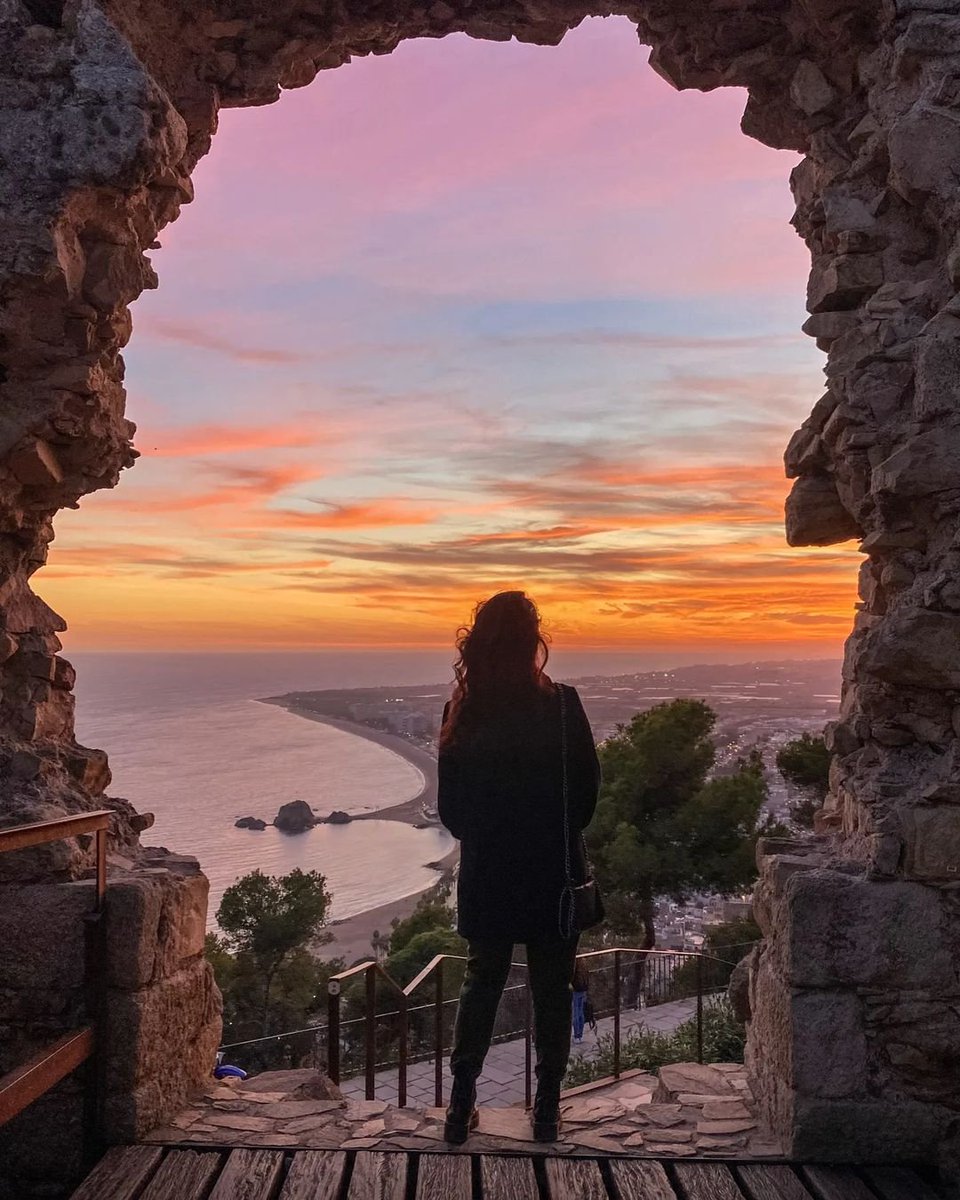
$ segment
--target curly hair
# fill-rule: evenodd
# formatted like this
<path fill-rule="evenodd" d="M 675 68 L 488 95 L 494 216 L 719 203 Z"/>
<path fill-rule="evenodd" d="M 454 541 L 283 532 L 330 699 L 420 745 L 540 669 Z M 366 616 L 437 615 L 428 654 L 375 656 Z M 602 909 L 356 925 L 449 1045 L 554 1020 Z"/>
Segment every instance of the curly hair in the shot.
<path fill-rule="evenodd" d="M 471 625 L 459 628 L 457 635 L 458 658 L 454 664 L 455 683 L 451 705 L 440 733 L 440 746 L 447 746 L 462 738 L 464 732 L 490 721 L 532 695 L 549 689 L 552 685 L 544 670 L 549 656 L 548 641 L 541 628 L 540 614 L 534 602 L 522 591 L 504 591 L 476 604 Z"/>

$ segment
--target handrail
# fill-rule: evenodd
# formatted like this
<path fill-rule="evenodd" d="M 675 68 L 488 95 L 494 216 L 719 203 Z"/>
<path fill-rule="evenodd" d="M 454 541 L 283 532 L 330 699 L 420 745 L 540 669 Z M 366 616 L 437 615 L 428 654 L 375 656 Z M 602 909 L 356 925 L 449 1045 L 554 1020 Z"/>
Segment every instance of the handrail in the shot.
<path fill-rule="evenodd" d="M 435 976 L 434 1087 L 436 1107 L 442 1106 L 443 1078 L 443 970 L 445 961 L 466 962 L 466 956 L 444 953 L 435 956 L 404 988 L 377 962 L 370 960 L 357 964 L 330 978 L 328 982 L 327 1063 L 329 1078 L 338 1085 L 340 1081 L 340 1005 L 341 983 L 363 974 L 366 987 L 365 1015 L 348 1024 L 362 1020 L 365 1027 L 364 1046 L 365 1097 L 370 1100 L 375 1099 L 375 1023 L 378 1015 L 375 1011 L 376 981 L 383 978 L 398 995 L 398 1010 L 390 1015 L 399 1016 L 398 1101 L 400 1108 L 406 1105 L 407 1080 L 409 999 L 431 976 Z M 703 1023 L 704 965 L 707 961 L 734 968 L 735 962 L 701 950 L 680 950 L 648 949 L 618 945 L 580 953 L 576 957 L 578 961 L 613 955 L 614 981 L 613 1017 L 614 1021 L 614 1079 L 620 1076 L 621 969 L 623 953 L 633 955 L 643 964 L 649 957 L 694 959 L 696 963 L 697 1036 L 698 1062 L 703 1060 Z M 529 1106 L 531 1089 L 531 1021 L 529 979 L 525 981 L 526 1098 Z M 526 962 L 511 962 L 511 967 L 527 969 Z"/>
<path fill-rule="evenodd" d="M 95 1015 L 91 1024 L 63 1035 L 58 1040 L 36 1052 L 24 1063 L 0 1077 L 0 1125 L 4 1125 L 82 1064 L 90 1061 L 85 1100 L 85 1139 L 90 1150 L 99 1132 L 100 1110 L 100 1069 L 93 1060 L 96 1054 L 96 1018 L 102 1016 L 105 981 L 102 941 L 102 918 L 106 889 L 106 840 L 114 810 L 103 809 L 29 824 L 0 828 L 0 853 L 22 850 L 70 837 L 94 833 L 96 865 L 94 910 L 87 918 L 85 970 L 89 1009 Z"/>

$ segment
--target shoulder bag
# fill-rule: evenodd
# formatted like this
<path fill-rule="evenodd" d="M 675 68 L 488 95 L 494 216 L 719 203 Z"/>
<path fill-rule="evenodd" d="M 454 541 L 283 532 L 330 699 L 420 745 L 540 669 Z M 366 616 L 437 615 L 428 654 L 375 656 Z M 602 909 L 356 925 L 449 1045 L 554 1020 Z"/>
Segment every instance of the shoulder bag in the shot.
<path fill-rule="evenodd" d="M 560 708 L 564 850 L 565 884 L 560 896 L 558 919 L 560 936 L 567 941 L 578 933 L 603 922 L 605 912 L 600 888 L 592 874 L 582 833 L 578 835 L 582 843 L 586 880 L 581 884 L 576 884 L 573 879 L 570 843 L 567 720 L 565 685 L 558 684 Z"/>

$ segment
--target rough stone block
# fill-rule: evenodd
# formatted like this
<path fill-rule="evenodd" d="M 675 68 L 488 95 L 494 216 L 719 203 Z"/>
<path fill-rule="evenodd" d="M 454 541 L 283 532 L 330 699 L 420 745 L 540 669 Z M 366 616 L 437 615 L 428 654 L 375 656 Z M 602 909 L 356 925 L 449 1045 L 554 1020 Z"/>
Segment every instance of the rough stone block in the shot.
<path fill-rule="evenodd" d="M 943 424 L 939 428 L 918 433 L 899 447 L 875 467 L 872 477 L 872 488 L 876 491 L 901 496 L 931 496 L 937 493 L 960 488 L 960 428 Z M 933 391 L 927 393 L 933 403 Z"/>
<path fill-rule="evenodd" d="M 131 1092 L 151 1081 L 179 1075 L 198 1081 L 209 1077 L 214 1065 L 215 1044 L 210 1049 L 201 1033 L 219 1020 L 221 1002 L 210 965 L 200 958 L 173 975 L 135 992 L 110 991 L 108 996 L 107 1039 L 110 1048 L 106 1072 L 108 1090 L 112 1093 Z M 210 1052 L 209 1061 L 198 1062 L 197 1055 Z"/>
<path fill-rule="evenodd" d="M 960 127 L 952 111 L 929 105 L 926 101 L 920 101 L 892 125 L 888 140 L 890 186 L 908 202 L 917 202 L 932 194 L 951 196 L 957 186 L 952 167 L 960 158 Z"/>
<path fill-rule="evenodd" d="M 837 1099 L 852 1098 L 865 1093 L 867 1078 L 867 1048 L 861 1002 L 853 992 L 808 991 L 794 994 L 789 999 L 790 1028 L 792 1047 L 792 1084 L 799 1095 Z"/>
<path fill-rule="evenodd" d="M 87 919 L 95 908 L 95 886 L 91 881 L 7 887 L 0 889 L 0 989 L 16 991 L 27 989 L 40 993 L 47 991 L 61 993 L 81 988 L 84 982 Z"/>
<path fill-rule="evenodd" d="M 814 313 L 825 311 L 847 310 L 854 308 L 868 295 L 880 287 L 883 282 L 882 262 L 879 256 L 863 254 L 847 254 L 829 258 L 815 265 L 810 277 L 807 300 L 809 312 Z"/>
<path fill-rule="evenodd" d="M 873 676 L 886 683 L 899 686 L 952 691 L 960 689 L 960 615 L 920 608 L 903 606 L 888 614 L 866 631 L 859 654 L 858 669 L 861 675 Z"/>
<path fill-rule="evenodd" d="M 52 447 L 40 439 L 32 439 L 22 444 L 8 459 L 8 463 L 15 476 L 27 486 L 47 486 L 61 482 L 63 478 L 63 471 Z"/>
<path fill-rule="evenodd" d="M 935 1165 L 938 1161 L 939 1147 L 956 1115 L 945 1107 L 921 1103 L 903 1098 L 873 1099 L 864 1096 L 855 1100 L 832 1100 L 797 1097 L 794 1112 L 794 1123 L 785 1149 L 789 1156 L 805 1161 L 832 1163 L 902 1163 Z"/>
<path fill-rule="evenodd" d="M 109 980 L 111 988 L 135 990 L 163 977 L 177 972 L 184 961 L 200 954 L 203 950 L 209 885 L 204 875 L 181 877 L 164 871 L 138 873 L 112 884 L 108 891 L 106 915 L 109 950 Z"/>
<path fill-rule="evenodd" d="M 955 881 L 960 877 L 960 805 L 944 805 L 935 807 L 919 807 L 902 812 L 906 856 L 905 865 L 908 874 L 917 879 L 946 882 Z"/>
<path fill-rule="evenodd" d="M 827 989 L 854 986 L 878 988 L 892 987 L 949 989 L 955 986 L 956 969 L 947 928 L 948 915 L 938 891 L 913 882 L 872 880 L 825 870 L 794 874 L 787 883 L 778 910 L 780 928 L 774 947 L 780 969 L 793 986 Z"/>
<path fill-rule="evenodd" d="M 840 500 L 835 481 L 827 476 L 809 475 L 797 479 L 786 501 L 786 537 L 790 546 L 815 545 L 830 545 L 860 537 L 862 532 L 856 521 Z"/>

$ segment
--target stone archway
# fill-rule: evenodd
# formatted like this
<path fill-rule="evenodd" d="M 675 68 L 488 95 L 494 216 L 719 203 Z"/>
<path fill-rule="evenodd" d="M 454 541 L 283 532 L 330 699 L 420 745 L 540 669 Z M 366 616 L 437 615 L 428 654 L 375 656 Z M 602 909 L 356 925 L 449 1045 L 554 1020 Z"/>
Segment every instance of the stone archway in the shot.
<path fill-rule="evenodd" d="M 63 621 L 31 592 L 29 578 L 44 562 L 55 512 L 97 488 L 112 486 L 135 457 L 124 409 L 122 348 L 131 334 L 128 303 L 157 280 L 145 253 L 191 195 L 190 172 L 210 146 L 219 106 L 260 105 L 359 54 L 390 52 L 402 39 L 461 31 L 476 37 L 555 44 L 586 15 L 623 15 L 635 22 L 655 69 L 677 88 L 746 87 L 743 130 L 766 144 L 805 153 L 792 178 L 798 228 L 812 254 L 806 330 L 828 354 L 827 389 L 786 451 L 787 472 L 796 480 L 787 508 L 787 538 L 795 546 L 863 538 L 862 605 L 847 645 L 841 717 L 832 730 L 833 788 L 811 842 L 766 846 L 756 909 L 768 940 L 751 965 L 750 1065 L 763 1105 L 793 1153 L 815 1157 L 935 1158 L 948 1153 L 957 1109 L 960 814 L 960 206 L 960 21 L 955 0 L 635 0 L 604 9 L 574 0 L 458 0 L 368 5 L 350 0 L 209 0 L 208 5 L 118 0 L 0 0 L 2 200 L 0 262 L 3 407 L 0 418 L 0 820 L 6 823 L 109 804 L 118 809 L 116 851 L 134 854 L 142 822 L 125 802 L 102 800 L 110 779 L 105 756 L 74 742 L 70 666 L 57 656 Z M 194 930 L 170 961 L 196 995 L 195 1053 L 177 1078 L 143 1068 L 115 1082 L 116 1128 L 132 1136 L 164 1113 L 194 1078 L 216 1022 Z M 199 895 L 167 881 L 150 901 L 131 875 L 131 910 L 154 941 Z M 87 850 L 75 843 L 15 866 L 21 883 L 52 867 L 66 880 L 83 874 Z M 125 999 L 136 1033 L 136 1059 L 150 1061 L 150 1021 Z M 146 986 L 134 962 L 128 994 Z"/>

